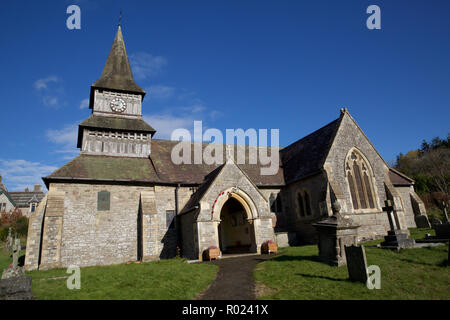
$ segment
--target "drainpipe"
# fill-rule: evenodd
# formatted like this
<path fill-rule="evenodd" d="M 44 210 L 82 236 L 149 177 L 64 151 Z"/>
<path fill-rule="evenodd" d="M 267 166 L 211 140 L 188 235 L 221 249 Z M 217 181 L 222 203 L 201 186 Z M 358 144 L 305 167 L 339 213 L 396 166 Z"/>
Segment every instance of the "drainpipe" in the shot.
<path fill-rule="evenodd" d="M 178 192 L 180 185 L 178 182 L 175 189 L 175 222 L 174 220 L 176 231 L 176 244 L 177 246 L 180 250 L 180 256 L 182 256 L 183 252 L 182 254 L 181 235 L 181 224 L 178 216 L 179 212 L 179 205 Z"/>

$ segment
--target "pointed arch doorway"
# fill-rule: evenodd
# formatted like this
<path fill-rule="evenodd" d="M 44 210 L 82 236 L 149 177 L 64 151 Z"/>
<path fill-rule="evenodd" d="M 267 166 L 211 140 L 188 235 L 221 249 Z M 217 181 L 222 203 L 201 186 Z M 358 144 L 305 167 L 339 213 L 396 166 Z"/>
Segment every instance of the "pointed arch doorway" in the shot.
<path fill-rule="evenodd" d="M 234 197 L 230 197 L 222 206 L 220 214 L 220 223 L 218 227 L 219 242 L 221 253 L 226 254 L 253 253 L 257 252 L 256 245 L 254 227 L 253 221 L 248 217 L 252 216 L 248 214 L 245 207 Z"/>

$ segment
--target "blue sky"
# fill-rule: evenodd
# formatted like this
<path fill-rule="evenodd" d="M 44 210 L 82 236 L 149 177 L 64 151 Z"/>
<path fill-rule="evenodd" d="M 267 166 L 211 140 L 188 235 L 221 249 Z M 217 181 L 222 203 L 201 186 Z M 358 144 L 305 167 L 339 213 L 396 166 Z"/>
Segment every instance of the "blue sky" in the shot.
<path fill-rule="evenodd" d="M 136 82 L 148 92 L 143 105 L 144 118 L 159 131 L 155 137 L 168 138 L 171 130 L 178 127 L 191 128 L 194 120 L 202 120 L 204 126 L 217 128 L 225 132 L 226 128 L 280 129 L 280 146 L 286 146 L 338 117 L 340 107 L 346 107 L 385 159 L 391 162 L 400 151 L 404 153 L 419 146 L 422 139 L 446 136 L 449 130 L 450 108 L 450 1 L 380 1 L 286 1 L 247 0 L 243 1 L 87 1 L 34 1 L 6 0 L 1 2 L 0 18 L 1 106 L 0 172 L 9 191 L 17 191 L 41 182 L 41 178 L 77 156 L 76 133 L 78 123 L 91 115 L 84 100 L 89 97 L 90 85 L 100 77 L 115 34 L 120 10 L 124 10 L 122 28 Z M 66 7 L 75 3 L 81 7 L 81 30 L 67 30 L 66 25 Z M 366 25 L 366 7 L 376 3 L 381 9 L 381 30 L 367 30 Z"/>

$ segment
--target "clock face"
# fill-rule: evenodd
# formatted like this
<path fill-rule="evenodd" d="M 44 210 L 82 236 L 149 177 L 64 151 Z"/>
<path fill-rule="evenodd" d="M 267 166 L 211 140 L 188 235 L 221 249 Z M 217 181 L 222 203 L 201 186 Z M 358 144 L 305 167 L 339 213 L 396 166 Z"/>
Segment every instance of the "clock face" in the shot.
<path fill-rule="evenodd" d="M 126 103 L 123 99 L 119 98 L 114 98 L 110 103 L 110 107 L 114 112 L 118 112 L 120 113 L 125 111 L 126 109 Z"/>

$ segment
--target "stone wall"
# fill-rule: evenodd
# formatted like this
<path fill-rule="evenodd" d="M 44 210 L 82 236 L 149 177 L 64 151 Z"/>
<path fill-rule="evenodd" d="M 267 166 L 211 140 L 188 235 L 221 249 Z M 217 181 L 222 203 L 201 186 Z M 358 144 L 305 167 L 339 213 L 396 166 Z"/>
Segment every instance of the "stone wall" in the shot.
<path fill-rule="evenodd" d="M 36 269 L 39 258 L 40 229 L 44 220 L 41 255 L 41 269 L 74 265 L 80 266 L 116 264 L 139 259 L 148 260 L 173 257 L 177 254 L 177 228 L 169 228 L 170 224 L 166 218 L 167 211 L 175 210 L 175 187 L 167 187 L 127 186 L 99 184 L 51 183 L 47 203 L 38 208 L 30 223 L 29 246 L 26 265 L 28 269 Z M 98 210 L 98 195 L 99 191 L 108 191 L 110 196 L 109 210 Z M 178 188 L 179 209 L 186 203 L 192 193 L 192 188 Z"/>
<path fill-rule="evenodd" d="M 37 208 L 34 213 L 31 214 L 28 227 L 27 240 L 25 260 L 25 270 L 34 270 L 38 269 L 40 257 L 41 243 L 42 230 L 43 226 L 43 222 L 47 201 L 48 194 L 42 200 Z"/>
<path fill-rule="evenodd" d="M 286 199 L 289 207 L 287 210 L 287 218 L 289 222 L 288 231 L 295 232 L 298 243 L 313 243 L 317 241 L 317 234 L 315 229 L 311 224 L 319 220 L 323 217 L 328 216 L 328 212 L 332 209 L 328 209 L 327 198 L 327 179 L 326 174 L 322 173 L 303 180 L 298 181 L 287 186 L 282 192 Z M 300 208 L 298 198 L 300 192 L 303 196 L 305 191 L 308 193 L 310 200 L 311 215 L 307 215 L 305 211 L 304 217 L 300 213 Z"/>

